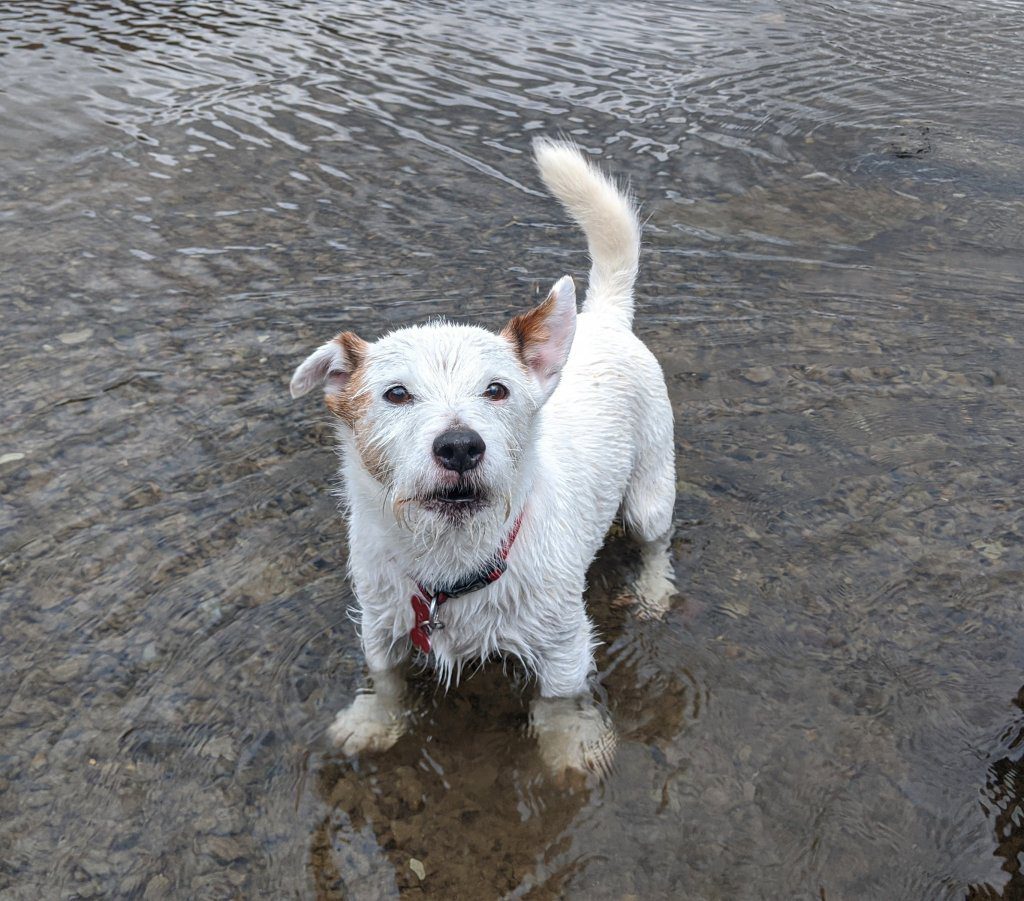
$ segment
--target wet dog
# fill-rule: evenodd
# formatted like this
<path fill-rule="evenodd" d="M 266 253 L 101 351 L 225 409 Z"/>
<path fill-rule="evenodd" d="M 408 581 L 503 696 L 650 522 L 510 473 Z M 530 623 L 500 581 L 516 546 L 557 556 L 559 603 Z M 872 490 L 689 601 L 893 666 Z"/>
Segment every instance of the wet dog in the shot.
<path fill-rule="evenodd" d="M 388 748 L 400 736 L 407 720 L 400 667 L 414 649 L 430 656 L 442 682 L 457 681 L 466 663 L 495 655 L 512 655 L 535 674 L 540 691 L 530 713 L 544 759 L 553 770 L 601 768 L 614 742 L 606 721 L 588 701 L 596 638 L 583 599 L 587 570 L 617 513 L 643 546 L 635 592 L 642 615 L 661 615 L 672 592 L 668 554 L 675 490 L 672 414 L 661 367 L 631 329 L 641 232 L 633 203 L 571 143 L 540 139 L 533 147 L 543 181 L 585 233 L 592 262 L 587 293 L 578 315 L 573 279 L 563 276 L 539 306 L 513 318 L 500 332 L 442 322 L 400 329 L 371 343 L 346 330 L 317 349 L 296 369 L 290 385 L 293 398 L 322 386 L 327 406 L 337 419 L 350 539 L 350 572 L 356 594 L 361 641 L 373 686 L 337 716 L 329 735 L 347 753 Z"/>

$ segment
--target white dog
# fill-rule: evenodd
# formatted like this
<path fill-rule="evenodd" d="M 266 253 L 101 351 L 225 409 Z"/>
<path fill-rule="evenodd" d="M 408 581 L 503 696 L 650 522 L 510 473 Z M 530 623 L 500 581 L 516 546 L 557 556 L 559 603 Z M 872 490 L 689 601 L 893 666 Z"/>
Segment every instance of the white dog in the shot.
<path fill-rule="evenodd" d="M 672 592 L 668 555 L 675 491 L 672 413 L 660 365 L 631 330 L 641 228 L 633 204 L 570 143 L 540 139 L 533 146 L 542 180 L 586 233 L 592 265 L 583 311 L 578 315 L 572 278 L 561 277 L 541 305 L 512 319 L 500 333 L 442 322 L 401 329 L 370 343 L 347 331 L 318 348 L 295 370 L 290 390 L 296 398 L 321 385 L 337 422 L 350 536 L 350 571 L 358 601 L 362 645 L 374 687 L 339 714 L 329 734 L 346 753 L 384 749 L 397 741 L 406 721 L 399 668 L 414 646 L 431 656 L 442 682 L 457 681 L 466 662 L 501 654 L 515 656 L 537 677 L 540 696 L 530 712 L 544 758 L 555 770 L 601 766 L 609 751 L 612 736 L 597 710 L 587 704 L 596 640 L 583 598 L 587 570 L 617 513 L 642 544 L 643 554 L 636 590 L 642 612 L 659 616 Z"/>

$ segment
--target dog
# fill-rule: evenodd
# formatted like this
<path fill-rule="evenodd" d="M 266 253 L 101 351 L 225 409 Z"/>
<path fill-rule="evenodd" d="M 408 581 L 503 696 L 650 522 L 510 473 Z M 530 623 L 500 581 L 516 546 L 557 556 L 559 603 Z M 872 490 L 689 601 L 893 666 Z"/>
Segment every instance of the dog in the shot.
<path fill-rule="evenodd" d="M 643 548 L 634 591 L 642 616 L 663 615 L 673 591 L 669 550 L 676 485 L 672 411 L 660 364 L 632 331 L 641 226 L 633 202 L 571 142 L 540 138 L 533 145 L 540 178 L 586 235 L 592 265 L 582 312 L 578 313 L 573 279 L 561 277 L 541 304 L 511 319 L 500 332 L 442 321 L 399 329 L 371 343 L 346 330 L 316 349 L 295 371 L 289 388 L 296 399 L 319 386 L 336 421 L 350 540 L 349 570 L 357 601 L 360 639 L 373 687 L 339 713 L 328 734 L 345 754 L 384 750 L 396 742 L 408 723 L 401 666 L 415 649 L 429 656 L 443 684 L 457 682 L 466 664 L 497 655 L 516 657 L 537 680 L 540 695 L 531 706 L 531 720 L 544 759 L 554 772 L 606 768 L 615 739 L 607 720 L 590 701 L 597 638 L 583 599 L 587 571 L 617 514 Z"/>

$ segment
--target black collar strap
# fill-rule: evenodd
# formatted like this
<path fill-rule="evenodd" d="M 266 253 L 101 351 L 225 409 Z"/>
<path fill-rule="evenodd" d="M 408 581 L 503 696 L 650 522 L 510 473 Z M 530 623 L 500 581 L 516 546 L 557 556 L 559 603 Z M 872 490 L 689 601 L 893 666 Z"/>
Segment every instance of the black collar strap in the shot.
<path fill-rule="evenodd" d="M 437 610 L 447 601 L 483 588 L 499 579 L 507 569 L 507 558 L 518 533 L 522 520 L 522 512 L 517 518 L 497 555 L 490 562 L 486 568 L 457 584 L 432 591 L 421 583 L 417 583 L 419 593 L 411 596 L 411 604 L 414 612 L 415 624 L 410 631 L 410 640 L 421 651 L 428 654 L 431 650 L 430 636 L 433 631 L 445 627 L 436 618 Z"/>

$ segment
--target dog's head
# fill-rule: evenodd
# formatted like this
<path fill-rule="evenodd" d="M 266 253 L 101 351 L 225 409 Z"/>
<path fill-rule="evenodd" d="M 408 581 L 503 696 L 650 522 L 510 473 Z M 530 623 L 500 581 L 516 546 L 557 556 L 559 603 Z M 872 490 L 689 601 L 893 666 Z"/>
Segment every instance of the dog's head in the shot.
<path fill-rule="evenodd" d="M 536 414 L 557 386 L 577 326 L 575 292 L 571 277 L 562 277 L 541 305 L 511 320 L 499 334 L 472 326 L 437 324 L 405 328 L 368 343 L 351 332 L 342 333 L 316 350 L 298 367 L 290 383 L 295 398 L 322 384 L 327 406 L 346 427 L 350 449 L 356 453 L 364 471 L 383 487 L 399 521 L 409 526 L 460 527 L 487 513 L 505 517 L 530 455 Z"/>

